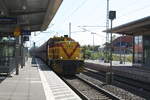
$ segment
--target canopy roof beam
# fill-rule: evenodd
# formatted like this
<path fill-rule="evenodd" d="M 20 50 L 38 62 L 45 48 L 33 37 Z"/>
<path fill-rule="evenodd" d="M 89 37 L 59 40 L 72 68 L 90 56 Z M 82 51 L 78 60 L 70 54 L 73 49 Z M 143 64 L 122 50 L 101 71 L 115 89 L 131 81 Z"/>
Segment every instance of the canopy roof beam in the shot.
<path fill-rule="evenodd" d="M 4 2 L 5 1 L 0 0 L 0 16 L 8 16 L 8 10 Z"/>
<path fill-rule="evenodd" d="M 28 10 L 16 10 L 10 11 L 10 14 L 14 16 L 27 15 L 41 13 L 45 13 L 46 11 L 46 9 L 32 9 Z"/>

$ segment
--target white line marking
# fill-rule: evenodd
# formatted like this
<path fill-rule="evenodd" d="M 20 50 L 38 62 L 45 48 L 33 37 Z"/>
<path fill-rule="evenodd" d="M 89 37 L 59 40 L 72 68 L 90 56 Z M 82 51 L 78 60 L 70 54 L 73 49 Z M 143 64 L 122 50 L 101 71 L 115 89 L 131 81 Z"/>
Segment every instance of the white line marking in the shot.
<path fill-rule="evenodd" d="M 46 98 L 46 100 L 55 100 L 54 97 L 54 95 L 53 95 L 51 90 L 45 77 L 43 71 L 41 71 L 41 69 L 39 65 L 40 64 L 37 64 L 40 75 L 42 83 L 44 90 Z"/>

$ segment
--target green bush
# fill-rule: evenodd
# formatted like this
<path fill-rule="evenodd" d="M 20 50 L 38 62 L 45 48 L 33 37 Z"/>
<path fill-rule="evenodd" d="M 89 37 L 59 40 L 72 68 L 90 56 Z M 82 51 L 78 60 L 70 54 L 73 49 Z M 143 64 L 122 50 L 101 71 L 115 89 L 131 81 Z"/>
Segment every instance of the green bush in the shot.
<path fill-rule="evenodd" d="M 99 52 L 93 52 L 91 55 L 91 59 L 96 60 L 97 59 L 104 58 L 104 54 Z"/>
<path fill-rule="evenodd" d="M 110 59 L 110 53 L 108 52 L 99 52 L 98 49 L 99 46 L 93 46 L 95 47 L 91 46 L 87 45 L 89 46 L 82 46 L 82 50 L 81 48 L 83 56 L 84 59 L 90 59 L 94 60 L 102 58 L 106 60 L 107 59 L 111 60 Z M 113 54 L 112 56 L 112 60 L 116 61 L 120 61 L 120 55 L 118 54 Z M 125 55 L 125 61 L 128 62 L 132 62 L 132 55 Z M 124 56 L 122 53 L 121 59 L 124 60 Z M 106 55 L 107 53 L 107 57 L 106 59 Z"/>
<path fill-rule="evenodd" d="M 127 62 L 132 62 L 132 55 L 125 55 L 125 59 L 123 54 L 121 57 L 122 60 L 126 59 L 124 60 Z M 116 61 L 120 61 L 120 55 L 117 55 L 113 54 L 113 60 Z"/>

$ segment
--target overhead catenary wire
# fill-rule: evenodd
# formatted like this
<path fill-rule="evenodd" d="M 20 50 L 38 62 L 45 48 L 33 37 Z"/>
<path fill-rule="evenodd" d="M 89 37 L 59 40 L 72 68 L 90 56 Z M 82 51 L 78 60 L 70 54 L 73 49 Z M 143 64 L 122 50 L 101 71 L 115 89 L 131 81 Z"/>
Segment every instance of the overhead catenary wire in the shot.
<path fill-rule="evenodd" d="M 121 12 L 122 12 L 128 9 L 129 8 L 134 7 L 132 6 L 137 5 L 142 2 L 136 2 L 139 0 L 134 0 L 133 2 L 128 4 L 128 6 L 123 7 L 123 5 L 120 9 L 119 7 L 118 10 L 122 9 Z M 146 1 L 148 0 L 144 0 Z"/>
<path fill-rule="evenodd" d="M 71 16 L 76 12 L 82 7 L 83 7 L 84 4 L 87 3 L 88 0 L 85 0 L 77 7 L 76 8 L 71 14 Z"/>
<path fill-rule="evenodd" d="M 63 23 L 64 23 L 68 20 L 69 20 L 71 16 L 72 18 L 73 14 L 75 14 L 80 8 L 81 10 L 81 6 L 82 8 L 84 4 L 85 5 L 87 2 L 88 1 L 90 0 L 85 0 L 78 5 L 80 6 L 78 6 L 67 16 L 65 18 Z M 63 25 L 63 24 L 62 23 L 62 25 Z"/>
<path fill-rule="evenodd" d="M 123 14 L 118 17 L 118 19 L 124 17 L 126 17 L 132 14 L 134 14 L 140 11 L 144 10 L 148 8 L 150 8 L 150 4 L 146 4 L 148 5 L 144 5 L 143 7 L 138 8 L 126 13 L 127 14 Z"/>

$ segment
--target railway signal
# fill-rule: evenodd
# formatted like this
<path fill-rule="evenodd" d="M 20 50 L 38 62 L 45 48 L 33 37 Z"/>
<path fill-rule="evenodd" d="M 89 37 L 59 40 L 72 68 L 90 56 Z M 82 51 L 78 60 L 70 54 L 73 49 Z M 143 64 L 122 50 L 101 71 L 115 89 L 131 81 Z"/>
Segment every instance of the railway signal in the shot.
<path fill-rule="evenodd" d="M 111 29 L 110 33 L 111 37 L 110 36 L 111 40 L 110 38 L 111 41 L 110 42 L 111 46 L 110 51 L 111 49 L 110 54 L 110 66 L 109 70 L 106 74 L 106 83 L 108 84 L 112 84 L 113 78 L 112 65 L 112 59 L 113 61 L 112 56 L 113 49 L 112 46 L 113 48 L 112 37 L 112 22 L 116 17 L 116 11 L 109 11 L 109 18 L 111 21 Z"/>

